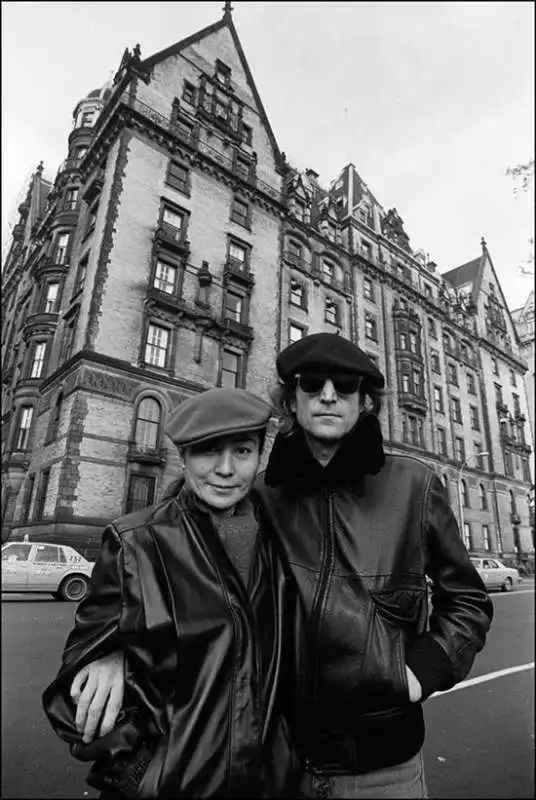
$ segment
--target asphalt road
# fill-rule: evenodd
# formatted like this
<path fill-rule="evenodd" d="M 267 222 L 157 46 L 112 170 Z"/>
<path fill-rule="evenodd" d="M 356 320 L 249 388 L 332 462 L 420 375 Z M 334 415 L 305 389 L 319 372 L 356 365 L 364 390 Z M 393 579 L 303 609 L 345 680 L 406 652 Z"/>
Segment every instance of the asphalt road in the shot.
<path fill-rule="evenodd" d="M 462 798 L 466 800 L 496 798 L 534 798 L 534 667 L 471 685 L 470 680 L 498 671 L 534 662 L 534 583 L 525 583 L 511 594 L 493 594 L 495 618 L 486 648 L 478 657 L 467 683 L 457 690 L 430 698 L 425 705 L 427 728 L 425 761 L 430 798 Z M 65 744 L 53 734 L 41 706 L 41 692 L 55 675 L 66 636 L 71 626 L 75 605 L 37 596 L 2 595 L 2 776 L 1 797 L 7 800 L 25 798 L 38 800 L 96 798 L 99 794 L 84 783 L 88 767 L 72 759 Z"/>

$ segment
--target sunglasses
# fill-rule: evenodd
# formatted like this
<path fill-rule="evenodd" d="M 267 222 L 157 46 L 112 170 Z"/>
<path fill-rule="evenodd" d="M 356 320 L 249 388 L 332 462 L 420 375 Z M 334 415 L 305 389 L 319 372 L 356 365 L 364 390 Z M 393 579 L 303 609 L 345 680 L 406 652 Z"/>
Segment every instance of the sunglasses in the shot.
<path fill-rule="evenodd" d="M 361 375 L 308 373 L 297 376 L 297 382 L 302 391 L 308 394 L 316 394 L 321 392 L 327 380 L 331 381 L 337 394 L 353 394 L 358 390 L 361 382 Z"/>

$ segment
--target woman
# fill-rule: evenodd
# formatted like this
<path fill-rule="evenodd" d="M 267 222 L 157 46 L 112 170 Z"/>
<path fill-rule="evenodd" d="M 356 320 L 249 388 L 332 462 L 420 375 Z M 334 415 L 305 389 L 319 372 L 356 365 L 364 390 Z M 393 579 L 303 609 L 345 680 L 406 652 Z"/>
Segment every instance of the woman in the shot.
<path fill-rule="evenodd" d="M 282 685 L 283 653 L 293 652 L 282 622 L 282 609 L 292 604 L 286 579 L 257 496 L 249 493 L 256 474 L 270 413 L 269 406 L 251 393 L 237 389 L 212 389 L 186 401 L 173 413 L 166 431 L 184 455 L 184 475 L 177 492 L 157 505 L 116 520 L 106 528 L 87 597 L 79 605 L 58 676 L 43 694 L 44 709 L 59 736 L 70 744 L 73 756 L 93 763 L 87 783 L 104 791 L 102 798 L 143 797 L 263 797 L 281 791 L 270 768 L 271 758 L 281 759 L 277 688 Z M 124 699 L 115 727 L 91 743 L 78 732 L 70 690 L 74 676 L 89 663 L 105 659 L 121 651 L 120 668 L 125 670 Z"/>

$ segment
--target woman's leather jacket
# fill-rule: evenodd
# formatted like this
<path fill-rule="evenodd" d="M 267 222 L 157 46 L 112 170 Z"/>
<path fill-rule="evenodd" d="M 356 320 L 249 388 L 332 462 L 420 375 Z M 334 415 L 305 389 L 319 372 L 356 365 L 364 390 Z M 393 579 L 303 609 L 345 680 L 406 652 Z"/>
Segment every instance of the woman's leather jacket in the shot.
<path fill-rule="evenodd" d="M 100 555 L 91 578 L 89 595 L 78 605 L 74 628 L 68 637 L 60 673 L 43 695 L 45 711 L 59 736 L 71 745 L 73 756 L 93 763 L 87 783 L 119 795 L 144 798 L 270 796 L 279 791 L 287 753 L 279 724 L 277 687 L 283 679 L 284 655 L 292 657 L 291 629 L 298 617 L 270 527 L 253 492 L 250 496 L 254 501 L 259 528 L 247 592 L 229 559 L 209 516 L 184 487 L 178 497 L 119 519 L 105 529 Z M 73 677 L 86 664 L 115 650 L 124 650 L 126 667 L 124 706 L 113 732 L 85 745 L 75 728 L 75 708 L 69 693 Z M 270 758 L 277 760 L 278 776 L 270 772 Z M 284 609 L 289 630 L 283 623 Z"/>
<path fill-rule="evenodd" d="M 300 430 L 289 437 L 277 436 L 265 475 L 263 492 L 297 583 L 305 608 L 311 666 L 311 685 L 301 693 L 309 699 L 291 724 L 303 758 L 314 766 L 333 772 L 361 773 L 403 762 L 417 753 L 423 743 L 424 727 L 421 703 L 410 703 L 405 666 L 409 666 L 421 683 L 424 700 L 435 691 L 447 689 L 467 675 L 477 652 L 483 647 L 493 612 L 492 604 L 463 544 L 442 483 L 431 468 L 412 457 L 383 455 L 378 423 L 371 417 L 362 423 L 369 428 L 365 436 L 359 423 L 325 469 L 314 459 Z M 428 620 L 427 574 L 433 581 L 433 607 Z"/>

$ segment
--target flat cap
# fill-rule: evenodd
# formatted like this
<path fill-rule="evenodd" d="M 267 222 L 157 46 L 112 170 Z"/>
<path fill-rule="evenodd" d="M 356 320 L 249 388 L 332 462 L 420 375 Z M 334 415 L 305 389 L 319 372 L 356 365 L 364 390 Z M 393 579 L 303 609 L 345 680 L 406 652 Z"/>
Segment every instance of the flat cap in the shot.
<path fill-rule="evenodd" d="M 325 333 L 315 333 L 294 342 L 282 351 L 277 358 L 276 365 L 279 376 L 284 383 L 294 375 L 307 372 L 357 374 L 367 378 L 371 383 L 379 388 L 383 388 L 385 384 L 384 377 L 371 360 L 362 350 L 347 339 L 337 334 Z"/>
<path fill-rule="evenodd" d="M 177 446 L 187 446 L 203 442 L 218 437 L 261 430 L 267 426 L 271 413 L 271 408 L 265 401 L 248 391 L 236 388 L 215 388 L 203 392 L 184 401 L 170 416 L 165 431 Z"/>

